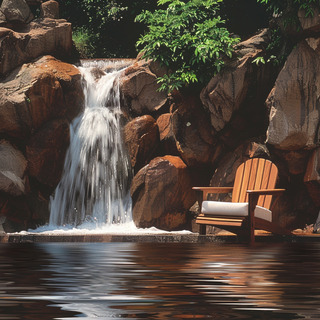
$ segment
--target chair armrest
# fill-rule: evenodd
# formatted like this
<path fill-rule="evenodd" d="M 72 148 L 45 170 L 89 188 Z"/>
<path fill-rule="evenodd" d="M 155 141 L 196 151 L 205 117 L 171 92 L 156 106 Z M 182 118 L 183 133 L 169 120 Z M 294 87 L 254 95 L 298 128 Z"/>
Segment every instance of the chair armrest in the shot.
<path fill-rule="evenodd" d="M 202 200 L 206 200 L 208 195 L 208 194 L 213 193 L 220 193 L 218 194 L 225 193 L 229 193 L 233 191 L 233 187 L 193 187 L 192 189 L 194 190 L 203 192 L 203 195 Z"/>
<path fill-rule="evenodd" d="M 260 190 L 247 190 L 247 192 L 250 196 L 250 194 L 263 195 L 279 195 L 285 191 L 285 189 L 262 189 Z"/>

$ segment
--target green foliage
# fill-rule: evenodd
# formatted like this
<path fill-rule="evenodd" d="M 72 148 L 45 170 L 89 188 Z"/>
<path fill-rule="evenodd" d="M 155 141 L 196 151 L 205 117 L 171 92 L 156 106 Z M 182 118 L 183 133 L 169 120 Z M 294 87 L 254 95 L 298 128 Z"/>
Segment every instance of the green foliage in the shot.
<path fill-rule="evenodd" d="M 266 50 L 265 56 L 257 58 L 252 62 L 258 64 L 271 62 L 275 65 L 279 65 L 283 64 L 291 50 L 295 44 L 295 42 L 299 40 L 299 37 L 294 37 L 295 32 L 292 32 L 292 30 L 300 31 L 301 27 L 298 15 L 298 10 L 304 10 L 305 17 L 312 17 L 314 14 L 314 9 L 316 8 L 320 9 L 320 0 L 257 0 L 258 3 L 265 5 L 268 11 L 275 17 L 279 18 L 278 23 L 283 28 L 275 27 L 275 23 L 271 29 L 271 41 Z"/>
<path fill-rule="evenodd" d="M 270 42 L 267 47 L 263 56 L 259 56 L 251 62 L 258 65 L 269 63 L 271 63 L 275 66 L 282 66 L 292 49 L 293 44 L 284 37 L 284 35 L 279 28 L 275 28 L 270 30 L 271 33 L 270 38 Z"/>
<path fill-rule="evenodd" d="M 78 27 L 80 28 L 75 28 L 73 31 L 72 38 L 77 50 L 80 54 L 80 58 L 92 58 L 94 55 L 94 48 L 92 44 L 93 40 L 92 38 L 93 38 L 89 31 L 83 27 Z"/>
<path fill-rule="evenodd" d="M 217 72 L 219 72 L 224 64 L 224 59 L 226 56 L 231 57 L 233 52 L 233 46 L 240 40 L 237 38 L 233 38 L 224 26 L 224 22 L 218 14 L 219 10 L 219 4 L 223 0 L 158 0 L 158 6 L 161 7 L 153 12 L 146 10 L 136 17 L 136 21 L 145 23 L 148 27 L 148 31 L 137 41 L 137 47 L 141 49 L 144 58 L 160 62 L 160 64 L 166 67 L 171 72 L 158 79 L 160 86 L 160 90 L 167 90 L 170 92 L 186 85 L 198 82 L 203 83 L 209 79 Z"/>
<path fill-rule="evenodd" d="M 320 7 L 320 1 L 318 0 L 257 0 L 257 2 L 266 5 L 268 10 L 275 14 L 280 15 L 287 9 L 293 10 L 296 13 L 301 9 L 305 10 L 305 15 L 306 17 L 311 16 L 313 16 L 314 12 L 314 7 Z"/>
<path fill-rule="evenodd" d="M 136 57 L 135 41 L 144 30 L 138 24 L 134 23 L 135 16 L 141 12 L 143 8 L 153 10 L 156 6 L 158 0 L 146 0 L 142 1 L 134 0 L 58 0 L 60 4 L 60 8 L 61 16 L 71 22 L 74 30 L 78 33 L 79 28 L 85 31 L 90 38 L 90 56 L 108 58 L 119 57 Z"/>

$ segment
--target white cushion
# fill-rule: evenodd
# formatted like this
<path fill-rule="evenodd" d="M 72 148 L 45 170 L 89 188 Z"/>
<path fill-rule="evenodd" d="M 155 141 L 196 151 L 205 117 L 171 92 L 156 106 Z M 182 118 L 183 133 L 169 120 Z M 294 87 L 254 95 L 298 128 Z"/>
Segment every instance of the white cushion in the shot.
<path fill-rule="evenodd" d="M 221 202 L 219 201 L 202 201 L 202 207 L 201 212 L 206 215 L 229 216 L 236 216 L 243 217 L 248 216 L 248 203 Z M 265 208 L 260 206 L 256 206 L 255 211 L 255 216 L 262 219 L 266 220 L 270 222 L 272 221 L 272 212 Z"/>

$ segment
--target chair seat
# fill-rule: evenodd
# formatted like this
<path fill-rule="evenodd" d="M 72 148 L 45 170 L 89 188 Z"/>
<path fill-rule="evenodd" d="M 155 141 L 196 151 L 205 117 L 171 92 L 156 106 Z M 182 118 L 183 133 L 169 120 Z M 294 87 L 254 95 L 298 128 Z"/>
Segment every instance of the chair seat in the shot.
<path fill-rule="evenodd" d="M 201 210 L 202 214 L 206 215 L 215 216 L 215 215 L 220 216 L 227 216 L 244 217 L 248 216 L 248 203 L 225 202 L 215 201 L 203 201 Z M 265 208 L 260 206 L 256 206 L 255 211 L 255 217 L 271 222 L 272 222 L 272 212 Z"/>

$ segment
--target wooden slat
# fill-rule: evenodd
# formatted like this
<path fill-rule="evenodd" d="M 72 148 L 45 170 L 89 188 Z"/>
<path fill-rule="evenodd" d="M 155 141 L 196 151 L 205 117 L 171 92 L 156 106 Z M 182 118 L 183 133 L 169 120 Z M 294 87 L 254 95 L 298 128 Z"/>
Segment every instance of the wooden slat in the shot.
<path fill-rule="evenodd" d="M 256 176 L 255 184 L 253 190 L 257 190 L 261 189 L 261 185 L 262 179 L 264 172 L 265 163 L 265 159 L 260 159 L 257 171 Z"/>
<path fill-rule="evenodd" d="M 234 187 L 232 197 L 232 202 L 239 202 L 239 197 L 241 189 L 242 181 L 244 172 L 245 164 L 246 163 L 242 163 L 238 168 L 236 172 L 234 184 Z"/>
<path fill-rule="evenodd" d="M 242 224 L 243 220 L 239 220 L 223 219 L 216 219 L 212 218 L 208 219 L 202 217 L 198 217 L 196 220 L 196 223 L 201 224 L 209 225 L 213 225 L 218 227 L 221 226 L 225 226 L 240 227 Z"/>
<path fill-rule="evenodd" d="M 278 170 L 276 166 L 275 165 L 271 163 L 271 167 L 267 189 L 272 189 L 275 187 L 277 179 L 278 174 Z M 266 196 L 265 197 L 264 202 L 262 206 L 268 209 L 270 208 L 271 202 L 272 200 L 272 196 L 270 195 Z"/>
<path fill-rule="evenodd" d="M 251 160 L 253 161 L 252 162 L 250 176 L 247 188 L 247 190 L 254 190 L 256 179 L 257 170 L 259 165 L 259 160 L 261 159 L 256 158 Z M 248 194 L 246 194 L 245 201 L 243 202 L 248 202 Z"/>
<path fill-rule="evenodd" d="M 272 163 L 268 160 L 264 160 L 263 170 L 263 174 L 261 178 L 260 187 L 260 189 L 267 189 L 267 187 L 269 180 L 269 176 Z M 266 196 L 260 196 L 258 201 L 257 205 L 264 207 L 264 204 Z"/>
<path fill-rule="evenodd" d="M 252 163 L 252 158 L 251 161 L 249 160 L 245 162 L 245 168 L 244 170 L 242 182 L 241 189 L 238 202 L 246 202 L 247 191 L 248 189 L 248 185 L 250 178 Z"/>
<path fill-rule="evenodd" d="M 260 158 L 258 160 L 258 169 L 256 174 L 256 178 L 254 188 L 253 190 L 257 190 L 261 189 L 262 181 L 264 176 L 265 170 L 265 165 L 267 160 Z M 264 202 L 265 196 L 260 196 L 258 200 L 258 205 L 262 206 L 262 205 Z"/>
<path fill-rule="evenodd" d="M 284 189 L 261 189 L 259 190 L 248 190 L 247 193 L 254 193 L 264 195 L 275 195 L 279 194 L 278 195 L 284 192 L 286 190 Z"/>
<path fill-rule="evenodd" d="M 204 220 L 212 221 L 217 220 L 228 220 L 237 221 L 241 221 L 247 217 L 237 216 L 226 216 L 228 217 L 221 215 L 214 216 L 210 215 L 199 215 L 197 218 L 197 219 Z"/>

